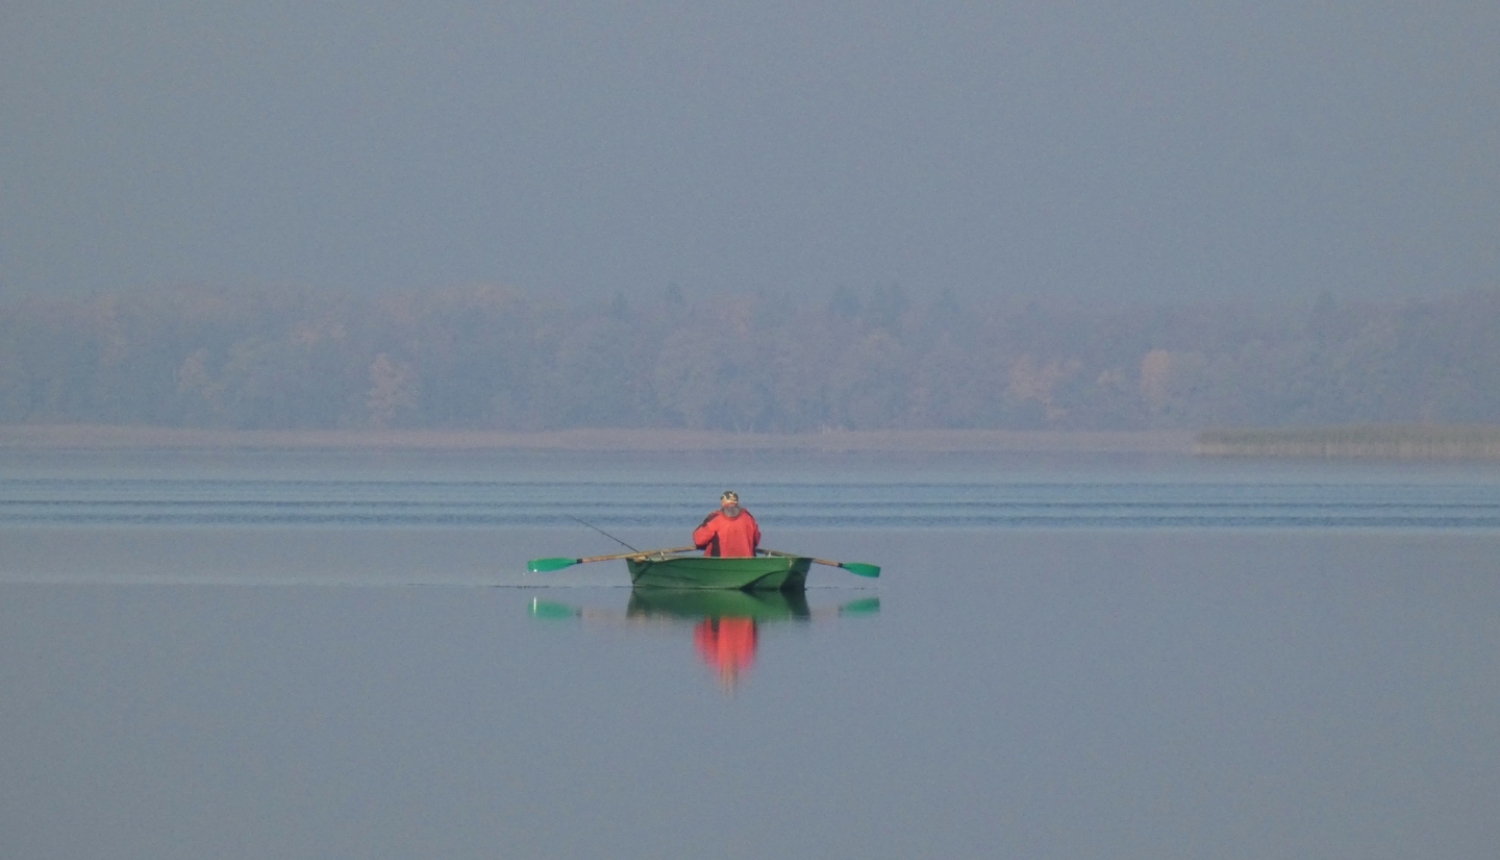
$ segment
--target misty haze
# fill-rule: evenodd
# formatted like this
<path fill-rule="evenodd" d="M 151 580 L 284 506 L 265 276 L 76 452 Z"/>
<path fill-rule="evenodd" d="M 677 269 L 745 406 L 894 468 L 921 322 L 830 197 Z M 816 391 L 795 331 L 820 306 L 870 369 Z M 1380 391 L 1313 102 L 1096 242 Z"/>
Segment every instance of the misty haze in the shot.
<path fill-rule="evenodd" d="M 115 293 L 182 284 L 286 284 L 365 291 L 499 283 L 538 294 L 653 300 L 669 283 L 714 293 L 777 290 L 802 295 L 900 282 L 914 298 L 1016 296 L 1168 302 L 1232 298 L 1392 298 L 1494 288 L 1500 278 L 1500 63 L 1500 7 L 1476 0 L 1374 6 L 1350 2 L 833 2 L 786 0 L 723 8 L 664 0 L 629 3 L 370 2 L 356 7 L 268 0 L 213 6 L 175 0 L 58 3 L 12 0 L 0 17 L 0 294 Z"/>
<path fill-rule="evenodd" d="M 700 2 L 3 0 L 0 20 L 0 858 L 94 860 L 461 858 L 1321 858 L 1473 860 L 1500 844 L 1500 2 L 1373 3 L 1340 0 Z M 703 558 L 687 545 L 723 511 L 738 522 L 738 558 Z"/>

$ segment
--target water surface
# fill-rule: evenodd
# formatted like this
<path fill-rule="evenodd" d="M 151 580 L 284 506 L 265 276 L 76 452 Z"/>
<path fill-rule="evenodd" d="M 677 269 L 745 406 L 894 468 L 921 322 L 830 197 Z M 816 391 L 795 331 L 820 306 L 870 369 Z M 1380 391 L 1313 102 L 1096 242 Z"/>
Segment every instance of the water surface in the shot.
<path fill-rule="evenodd" d="M 1500 477 L 1480 467 L 1342 466 L 1113 459 L 801 458 L 732 463 L 611 457 L 5 456 L 0 460 L 0 573 L 0 856 L 104 858 L 731 856 L 1483 857 L 1500 841 L 1500 530 Z M 583 565 L 543 577 L 524 574 L 525 558 L 611 551 L 610 540 L 567 519 L 578 515 L 636 545 L 675 546 L 726 485 L 741 491 L 775 547 L 884 565 L 878 582 L 819 567 L 803 600 L 735 626 L 734 611 L 642 605 L 616 564 Z"/>

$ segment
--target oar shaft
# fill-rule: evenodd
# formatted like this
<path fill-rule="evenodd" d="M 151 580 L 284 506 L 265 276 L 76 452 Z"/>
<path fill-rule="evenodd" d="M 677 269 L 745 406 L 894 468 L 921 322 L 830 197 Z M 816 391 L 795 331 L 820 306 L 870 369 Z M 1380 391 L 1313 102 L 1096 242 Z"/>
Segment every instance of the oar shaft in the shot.
<path fill-rule="evenodd" d="M 878 576 L 879 567 L 859 563 L 846 563 L 830 560 L 808 557 L 812 562 L 822 565 L 844 569 L 862 576 Z M 757 551 L 767 555 L 788 558 L 800 558 L 805 557 L 794 553 L 765 549 L 760 549 Z"/>
<path fill-rule="evenodd" d="M 666 555 L 692 551 L 697 547 L 691 546 L 677 548 L 629 552 L 578 559 L 575 563 L 584 563 L 661 555 Z"/>
<path fill-rule="evenodd" d="M 795 553 L 765 549 L 758 550 L 767 555 L 789 558 L 801 558 L 806 557 Z M 835 567 L 842 567 L 842 563 L 834 561 L 808 557 L 812 562 L 820 564 Z"/>

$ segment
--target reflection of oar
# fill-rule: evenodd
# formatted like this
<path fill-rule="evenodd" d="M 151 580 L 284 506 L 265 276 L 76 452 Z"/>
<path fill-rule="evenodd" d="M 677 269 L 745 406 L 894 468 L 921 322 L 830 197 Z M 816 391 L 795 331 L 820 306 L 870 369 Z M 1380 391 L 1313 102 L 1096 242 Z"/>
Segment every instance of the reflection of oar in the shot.
<path fill-rule="evenodd" d="M 847 603 L 839 607 L 837 611 L 840 616 L 853 615 L 869 615 L 878 614 L 880 610 L 880 598 L 866 598 Z"/>
<path fill-rule="evenodd" d="M 535 559 L 528 562 L 527 568 L 530 573 L 550 572 L 568 567 L 577 564 L 629 558 L 644 558 L 650 556 L 661 556 L 692 551 L 696 547 L 684 547 L 668 549 L 622 553 L 585 558 L 549 558 Z"/>
<path fill-rule="evenodd" d="M 856 562 L 842 562 L 813 558 L 813 562 L 823 565 L 844 569 L 857 575 L 874 578 L 880 575 L 880 567 L 875 565 Z M 759 549 L 761 553 L 772 556 L 791 558 L 801 558 L 800 554 L 764 549 Z"/>
<path fill-rule="evenodd" d="M 552 620 L 553 619 L 570 619 L 581 615 L 581 611 L 565 604 L 533 598 L 529 611 L 530 615 L 535 618 Z"/>

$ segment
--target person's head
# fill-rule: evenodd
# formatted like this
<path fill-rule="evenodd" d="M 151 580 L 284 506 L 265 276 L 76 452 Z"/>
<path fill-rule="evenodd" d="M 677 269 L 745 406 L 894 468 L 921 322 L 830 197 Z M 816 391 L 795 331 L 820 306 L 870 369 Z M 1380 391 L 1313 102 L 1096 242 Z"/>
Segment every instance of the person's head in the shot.
<path fill-rule="evenodd" d="M 738 515 L 740 511 L 738 494 L 732 490 L 726 490 L 721 496 L 720 502 L 721 508 L 721 512 L 730 517 L 734 517 Z"/>

